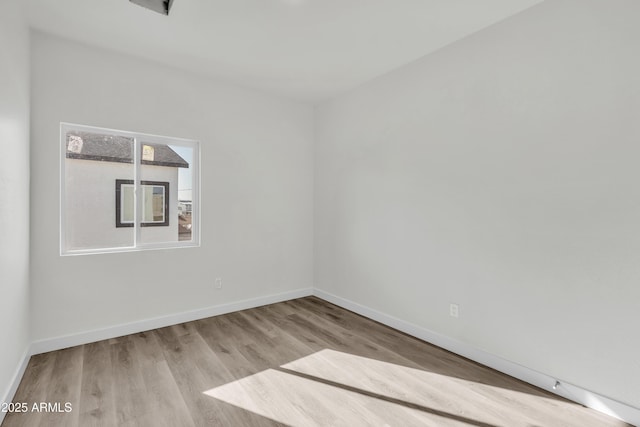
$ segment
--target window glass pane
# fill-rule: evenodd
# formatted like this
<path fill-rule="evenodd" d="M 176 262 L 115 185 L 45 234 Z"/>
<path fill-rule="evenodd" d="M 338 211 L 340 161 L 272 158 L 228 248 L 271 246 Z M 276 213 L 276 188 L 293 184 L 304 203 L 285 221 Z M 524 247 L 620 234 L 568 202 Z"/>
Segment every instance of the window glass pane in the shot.
<path fill-rule="evenodd" d="M 199 145 L 197 141 L 139 134 L 132 132 L 116 131 L 62 123 L 61 128 L 62 169 L 61 208 L 61 253 L 89 253 L 113 250 L 189 246 L 197 246 L 199 242 L 197 207 L 198 185 Z"/>
<path fill-rule="evenodd" d="M 172 146 L 170 147 L 183 158 L 188 166 L 179 169 L 178 172 L 178 236 L 180 241 L 188 241 L 192 240 L 194 223 L 193 219 L 193 206 L 194 176 L 193 178 L 194 169 L 193 165 L 194 159 L 194 150 L 192 147 Z"/>
<path fill-rule="evenodd" d="M 191 240 L 191 230 L 190 215 L 186 212 L 191 200 L 187 191 L 191 185 L 186 180 L 192 179 L 190 172 L 190 161 L 193 148 L 143 141 L 141 143 L 140 166 L 139 172 L 143 187 L 143 197 L 142 204 L 143 222 L 140 237 L 141 243 L 177 242 Z M 181 195 L 185 199 L 181 201 Z"/>
<path fill-rule="evenodd" d="M 142 186 L 143 193 L 142 210 L 142 216 L 143 226 L 147 226 L 152 225 L 149 223 L 165 223 L 167 219 L 167 214 L 165 211 L 166 202 L 165 191 L 166 187 L 170 183 L 162 183 L 162 185 L 157 185 L 149 184 L 145 181 L 143 181 Z"/>
<path fill-rule="evenodd" d="M 134 188 L 133 184 L 126 184 L 121 187 L 121 204 L 122 208 L 121 215 L 121 223 L 134 223 Z"/>
<path fill-rule="evenodd" d="M 116 206 L 121 195 L 116 193 L 117 189 L 116 180 L 124 180 L 133 182 L 134 172 L 133 157 L 134 139 L 127 137 L 75 130 L 69 130 L 63 133 L 64 153 L 63 198 L 62 202 L 63 214 L 63 251 L 133 247 L 135 239 L 135 230 L 133 226 L 133 206 L 130 202 L 123 207 L 130 227 L 118 227 L 116 223 Z M 132 196 L 133 186 L 125 190 Z M 124 196 L 121 200 L 132 200 Z"/>
<path fill-rule="evenodd" d="M 148 186 L 144 186 L 143 189 L 143 193 L 144 201 L 143 199 L 142 220 L 144 222 L 154 222 L 153 212 L 154 210 L 153 195 Z"/>

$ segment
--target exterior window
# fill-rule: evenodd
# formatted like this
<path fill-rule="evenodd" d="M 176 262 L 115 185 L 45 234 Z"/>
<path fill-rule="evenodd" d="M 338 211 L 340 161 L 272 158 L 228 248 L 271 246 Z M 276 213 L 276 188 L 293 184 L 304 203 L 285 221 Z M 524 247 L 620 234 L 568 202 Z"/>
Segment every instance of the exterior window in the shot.
<path fill-rule="evenodd" d="M 199 145 L 196 141 L 62 123 L 61 131 L 61 254 L 66 255 L 180 247 L 199 246 Z"/>
<path fill-rule="evenodd" d="M 169 226 L 169 182 L 160 182 L 142 181 L 141 185 L 143 197 L 142 210 L 142 218 L 141 227 L 152 226 Z M 116 222 L 116 227 L 133 227 L 135 222 L 134 217 L 135 208 L 134 193 L 135 188 L 133 180 L 121 180 L 117 179 L 115 192 Z"/>

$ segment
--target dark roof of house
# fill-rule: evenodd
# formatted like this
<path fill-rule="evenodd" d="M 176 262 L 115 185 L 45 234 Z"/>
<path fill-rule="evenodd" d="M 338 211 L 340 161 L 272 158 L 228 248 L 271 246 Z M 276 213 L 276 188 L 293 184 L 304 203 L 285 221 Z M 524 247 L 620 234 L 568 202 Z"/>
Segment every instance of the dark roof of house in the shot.
<path fill-rule="evenodd" d="M 66 149 L 66 157 L 72 159 L 77 159 L 124 163 L 133 163 L 133 138 L 120 136 L 99 134 L 90 132 L 74 131 L 67 133 Z M 141 164 L 172 167 L 189 168 L 189 163 L 186 161 L 167 145 L 141 142 Z M 153 148 L 153 160 L 143 159 L 142 152 L 145 146 L 149 146 Z M 71 140 L 75 144 L 73 148 L 69 147 Z M 79 140 L 80 144 L 76 144 Z"/>

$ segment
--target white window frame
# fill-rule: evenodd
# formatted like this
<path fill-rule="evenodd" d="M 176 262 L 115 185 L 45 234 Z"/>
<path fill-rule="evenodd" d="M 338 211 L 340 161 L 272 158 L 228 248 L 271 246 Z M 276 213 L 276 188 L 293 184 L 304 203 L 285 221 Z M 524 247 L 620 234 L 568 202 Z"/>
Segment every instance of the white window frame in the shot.
<path fill-rule="evenodd" d="M 200 225 L 201 221 L 200 200 L 200 142 L 196 140 L 147 134 L 143 133 L 61 122 L 60 127 L 60 256 L 96 254 L 193 247 L 199 247 L 201 234 Z M 134 140 L 133 157 L 133 181 L 135 185 L 134 194 L 142 194 L 142 186 L 140 178 L 142 140 L 147 143 L 187 147 L 193 149 L 193 158 L 190 167 L 192 171 L 192 237 L 191 241 L 177 241 L 154 243 L 141 243 L 142 203 L 142 197 L 135 197 L 134 214 L 136 220 L 133 226 L 134 230 L 133 246 L 107 248 L 85 249 L 77 249 L 71 250 L 66 248 L 66 213 L 65 162 L 67 153 L 66 134 L 71 131 L 92 132 L 130 138 Z"/>

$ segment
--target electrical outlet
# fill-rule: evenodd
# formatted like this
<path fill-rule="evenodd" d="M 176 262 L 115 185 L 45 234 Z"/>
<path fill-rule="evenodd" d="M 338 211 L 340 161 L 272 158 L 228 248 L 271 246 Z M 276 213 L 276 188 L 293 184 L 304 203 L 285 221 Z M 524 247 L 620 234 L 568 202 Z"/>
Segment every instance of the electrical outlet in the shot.
<path fill-rule="evenodd" d="M 459 308 L 458 304 L 450 304 L 450 316 L 456 318 L 460 317 L 459 316 Z"/>
<path fill-rule="evenodd" d="M 216 289 L 221 289 L 222 287 L 222 278 L 216 278 L 214 284 Z"/>

